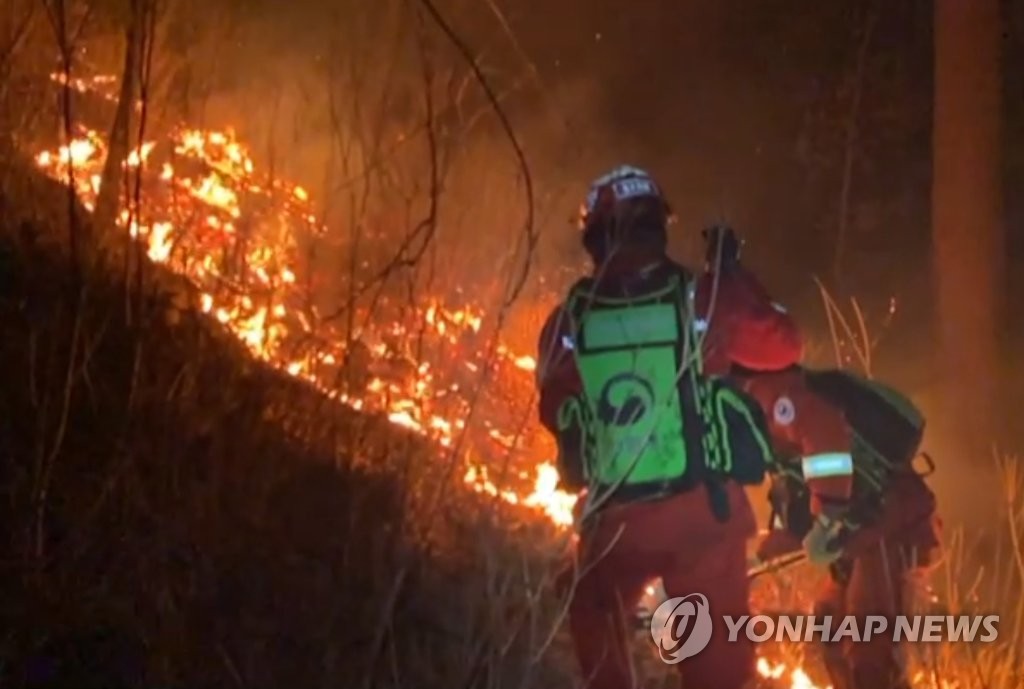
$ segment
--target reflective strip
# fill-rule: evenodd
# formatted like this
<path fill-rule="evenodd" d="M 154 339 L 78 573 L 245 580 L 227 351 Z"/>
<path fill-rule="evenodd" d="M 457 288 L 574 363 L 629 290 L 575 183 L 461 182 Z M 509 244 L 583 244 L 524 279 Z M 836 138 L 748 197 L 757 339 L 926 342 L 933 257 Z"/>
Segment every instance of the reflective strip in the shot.
<path fill-rule="evenodd" d="M 708 321 L 702 318 L 698 318 L 693 320 L 693 327 L 694 331 L 699 333 L 704 332 L 708 330 Z"/>
<path fill-rule="evenodd" d="M 804 457 L 802 461 L 802 468 L 804 479 L 810 479 L 850 475 L 854 474 L 852 456 L 848 453 L 823 453 Z"/>
<path fill-rule="evenodd" d="M 563 349 L 567 350 L 571 350 L 575 349 L 575 345 L 574 341 L 572 337 L 568 335 L 563 335 L 561 339 L 561 345 Z"/>

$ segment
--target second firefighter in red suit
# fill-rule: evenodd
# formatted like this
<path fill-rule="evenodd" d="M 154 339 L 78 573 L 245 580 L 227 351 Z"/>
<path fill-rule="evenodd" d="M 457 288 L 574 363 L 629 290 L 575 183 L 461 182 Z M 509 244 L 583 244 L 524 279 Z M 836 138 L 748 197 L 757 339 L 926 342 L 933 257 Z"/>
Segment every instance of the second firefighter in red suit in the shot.
<path fill-rule="evenodd" d="M 691 320 L 677 315 L 694 309 L 693 276 L 666 256 L 668 209 L 657 187 L 643 171 L 622 167 L 594 183 L 586 205 L 582 239 L 595 269 L 549 317 L 540 336 L 538 362 L 539 413 L 542 422 L 558 440 L 560 471 L 566 487 L 589 491 L 587 519 L 581 524 L 570 608 L 571 633 L 586 686 L 596 689 L 626 689 L 634 685 L 629 654 L 630 619 L 647 582 L 660 576 L 669 597 L 703 593 L 716 616 L 749 614 L 746 543 L 756 532 L 756 524 L 738 470 L 734 476 L 699 470 L 702 439 L 689 389 L 708 385 L 696 359 L 681 366 L 678 358 L 694 357 Z M 754 649 L 748 642 L 729 643 L 719 624 L 706 650 L 676 665 L 686 686 L 707 689 L 741 689 L 754 675 Z M 800 341 L 795 326 L 783 312 L 773 308 L 767 323 L 761 310 L 752 318 L 761 346 L 777 354 L 776 360 L 759 362 L 775 368 L 800 360 Z M 746 332 L 744 295 L 757 284 L 735 264 L 728 277 L 717 282 L 727 306 L 711 317 L 728 323 L 733 334 Z M 644 447 L 636 465 L 615 478 L 620 466 L 607 444 L 594 443 L 594 435 L 615 434 L 628 444 L 630 429 L 645 424 L 651 402 L 666 410 L 635 447 Z M 740 428 L 735 435 L 739 444 L 744 433 L 758 430 Z M 672 394 L 658 398 L 652 391 L 669 389 Z M 617 369 L 623 350 L 631 357 Z M 774 331 L 777 343 L 761 339 Z M 600 499 L 595 499 L 595 487 L 605 488 Z"/>
<path fill-rule="evenodd" d="M 930 564 L 939 545 L 934 495 L 913 468 L 925 421 L 907 397 L 886 386 L 843 371 L 802 369 L 788 354 L 795 353 L 800 340 L 791 322 L 777 316 L 784 311 L 749 275 L 735 269 L 733 258 L 739 255 L 739 242 L 729 230 L 712 230 L 706 271 L 697 293 L 698 312 L 711 319 L 705 348 L 708 367 L 716 373 L 731 374 L 762 407 L 769 422 L 774 452 L 779 461 L 773 469 L 772 499 L 785 527 L 771 532 L 757 551 L 765 561 L 804 548 L 812 561 L 829 567 L 830 575 L 815 612 L 820 615 L 883 615 L 890 618 L 907 610 L 906 581 Z M 834 689 L 901 689 L 907 686 L 897 647 L 881 636 L 869 643 L 826 645 L 826 663 Z"/>
<path fill-rule="evenodd" d="M 771 532 L 759 549 L 759 556 L 767 560 L 803 547 L 811 561 L 830 568 L 830 578 L 814 612 L 837 620 L 848 614 L 863 620 L 870 614 L 887 617 L 892 630 L 895 616 L 907 613 L 908 578 L 931 563 L 939 545 L 934 496 L 914 467 L 925 421 L 909 399 L 891 388 L 844 371 L 830 370 L 816 371 L 794 366 L 774 373 L 742 373 L 743 386 L 765 409 L 779 466 L 773 478 L 772 497 L 785 528 Z M 909 687 L 899 651 L 887 635 L 877 635 L 865 643 L 825 644 L 826 664 L 834 689 L 903 689 Z"/>

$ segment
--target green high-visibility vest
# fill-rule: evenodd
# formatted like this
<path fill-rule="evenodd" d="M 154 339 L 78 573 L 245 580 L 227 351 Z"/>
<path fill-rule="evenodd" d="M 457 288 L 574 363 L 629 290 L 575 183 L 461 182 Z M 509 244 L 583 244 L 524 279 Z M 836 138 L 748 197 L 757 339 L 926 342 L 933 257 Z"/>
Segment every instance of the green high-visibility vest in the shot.
<path fill-rule="evenodd" d="M 699 429 L 684 429 L 684 414 L 681 385 L 693 383 L 693 371 L 683 370 L 681 352 L 696 352 L 692 337 L 686 347 L 689 322 L 684 316 L 683 291 L 679 278 L 674 278 L 663 290 L 635 299 L 623 300 L 602 298 L 576 288 L 570 298 L 570 313 L 578 314 L 575 355 L 584 390 L 585 409 L 582 414 L 589 431 L 584 474 L 588 481 L 606 485 L 624 485 L 671 482 L 682 478 L 696 459 L 689 456 L 684 430 L 700 433 Z"/>
<path fill-rule="evenodd" d="M 582 446 L 583 476 L 588 484 L 625 488 L 625 495 L 690 487 L 700 480 L 717 481 L 728 476 L 746 485 L 761 483 L 772 457 L 764 415 L 755 401 L 722 378 L 708 378 L 703 374 L 698 333 L 701 323 L 694 319 L 694 291 L 687 275 L 673 275 L 664 288 L 638 297 L 619 299 L 595 294 L 590 281 L 584 281 L 570 291 L 566 311 L 573 316 L 573 349 L 583 386 L 583 395 L 567 399 L 559 411 L 559 434 Z"/>

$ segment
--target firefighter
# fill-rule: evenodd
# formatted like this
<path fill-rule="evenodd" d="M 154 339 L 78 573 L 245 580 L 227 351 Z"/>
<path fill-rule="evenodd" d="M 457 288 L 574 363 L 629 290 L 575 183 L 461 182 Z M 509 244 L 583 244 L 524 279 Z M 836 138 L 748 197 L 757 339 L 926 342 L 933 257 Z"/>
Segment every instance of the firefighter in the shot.
<path fill-rule="evenodd" d="M 623 689 L 633 686 L 628 644 L 630 618 L 647 582 L 660 577 L 668 597 L 705 594 L 715 616 L 748 614 L 746 543 L 757 531 L 743 484 L 761 483 L 770 454 L 763 416 L 755 403 L 721 379 L 703 375 L 699 342 L 707 329 L 696 315 L 694 277 L 666 256 L 669 208 L 657 184 L 642 170 L 624 166 L 595 181 L 590 190 L 581 214 L 582 243 L 593 262 L 593 274 L 579 281 L 547 320 L 540 337 L 537 375 L 540 421 L 557 438 L 562 485 L 582 492 L 575 565 L 565 574 L 572 593 L 569 611 L 571 633 L 586 685 L 594 689 Z M 754 649 L 748 641 L 728 643 L 726 630 L 716 625 L 707 649 L 677 665 L 685 686 L 706 689 L 740 689 L 754 674 Z"/>
<path fill-rule="evenodd" d="M 915 466 L 925 423 L 919 411 L 904 395 L 883 384 L 840 370 L 815 370 L 794 366 L 773 373 L 734 370 L 746 391 L 761 404 L 768 421 L 777 463 L 770 494 L 782 528 L 771 531 L 758 547 L 758 556 L 765 561 L 804 548 L 810 561 L 829 568 L 828 583 L 816 606 L 815 615 L 856 616 L 862 624 L 866 615 L 885 615 L 892 630 L 895 616 L 908 613 L 908 582 L 934 562 L 939 542 L 935 498 Z M 835 689 L 903 689 L 908 686 L 899 652 L 890 635 L 881 634 L 867 642 L 851 643 L 850 639 L 824 646 L 826 665 Z"/>

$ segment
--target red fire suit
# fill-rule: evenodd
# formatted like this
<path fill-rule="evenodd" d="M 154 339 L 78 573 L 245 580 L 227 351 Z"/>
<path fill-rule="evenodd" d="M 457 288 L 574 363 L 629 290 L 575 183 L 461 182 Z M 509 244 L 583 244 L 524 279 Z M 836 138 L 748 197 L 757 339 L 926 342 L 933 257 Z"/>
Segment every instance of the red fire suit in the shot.
<path fill-rule="evenodd" d="M 908 575 L 927 564 L 938 543 L 934 495 L 915 471 L 908 465 L 892 474 L 872 519 L 841 540 L 844 555 L 832 567 L 832 574 L 816 606 L 817 615 L 832 615 L 834 620 L 845 615 L 882 615 L 890 618 L 903 613 L 908 603 L 905 592 Z M 802 458 L 804 481 L 810 495 L 810 513 L 815 516 L 822 514 L 841 519 L 869 496 L 859 494 L 854 476 L 858 456 L 853 451 L 853 433 L 843 410 L 809 389 L 803 368 L 792 368 L 782 372 L 752 375 L 742 385 L 765 410 L 777 456 Z M 869 643 L 825 644 L 826 663 L 835 689 L 893 689 L 906 686 L 897 648 L 887 634 L 875 635 Z M 801 547 L 797 537 L 786 530 L 772 531 L 759 549 L 760 557 L 769 559 Z M 813 468 L 815 458 L 850 457 L 850 464 L 843 468 L 830 461 L 831 466 L 819 476 Z"/>
<path fill-rule="evenodd" d="M 626 689 L 633 686 L 629 660 L 627 616 L 633 613 L 647 581 L 661 576 L 668 597 L 699 593 L 706 595 L 715 616 L 749 614 L 746 569 L 746 541 L 756 533 L 755 517 L 743 488 L 730 482 L 726 487 L 732 514 L 725 523 L 715 520 L 704 486 L 654 500 L 614 503 L 602 509 L 580 533 L 576 571 L 581 573 L 570 604 L 570 628 L 585 683 L 593 689 Z M 716 346 L 714 365 L 721 369 L 730 358 L 727 342 L 737 342 L 735 358 L 754 364 L 787 365 L 801 358 L 800 338 L 794 324 L 782 311 L 762 302 L 763 290 L 739 266 L 720 279 L 706 343 Z M 539 409 L 541 421 L 553 434 L 557 432 L 557 411 L 567 397 L 582 393 L 582 381 L 564 340 L 571 336 L 568 319 L 560 306 L 551 314 L 540 335 L 538 362 Z M 703 689 L 740 689 L 754 672 L 754 649 L 748 642 L 728 643 L 726 630 L 717 625 L 707 649 L 677 665 L 685 686 Z M 665 256 L 618 255 L 603 273 L 601 280 L 632 280 L 671 265 Z M 577 457 L 560 457 L 563 480 L 569 487 L 580 488 L 582 479 Z M 695 299 L 705 309 L 697 314 L 706 317 L 710 297 L 704 293 L 712 281 L 701 280 Z"/>
<path fill-rule="evenodd" d="M 771 299 L 768 293 L 755 277 L 741 266 L 737 265 L 718 274 L 707 272 L 699 278 L 695 297 L 696 311 L 709 325 L 703 348 L 705 373 L 724 376 L 734 363 L 752 371 L 768 371 L 779 370 L 800 362 L 803 354 L 803 345 L 800 331 L 781 305 Z"/>

